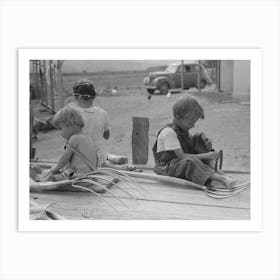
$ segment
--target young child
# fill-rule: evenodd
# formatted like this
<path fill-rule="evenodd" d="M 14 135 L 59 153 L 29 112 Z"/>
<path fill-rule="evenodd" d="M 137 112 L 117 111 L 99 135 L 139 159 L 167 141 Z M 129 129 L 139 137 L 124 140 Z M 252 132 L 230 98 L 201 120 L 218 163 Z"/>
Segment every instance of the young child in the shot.
<path fill-rule="evenodd" d="M 79 111 L 71 106 L 65 106 L 56 113 L 53 120 L 54 126 L 58 128 L 62 137 L 66 140 L 65 150 L 56 165 L 42 175 L 41 181 L 58 181 L 84 175 L 92 171 L 92 168 L 97 168 L 97 149 L 91 138 L 83 133 L 84 121 Z"/>
<path fill-rule="evenodd" d="M 209 161 L 217 160 L 219 156 L 218 152 L 213 151 L 202 153 L 197 153 L 194 149 L 194 138 L 189 134 L 189 130 L 193 128 L 196 122 L 200 119 L 204 119 L 204 111 L 202 107 L 195 98 L 186 95 L 176 101 L 173 107 L 173 121 L 162 129 L 157 136 L 157 140 L 153 147 L 154 158 L 156 163 L 154 170 L 157 174 L 170 176 L 185 179 L 201 185 L 208 185 L 213 180 L 220 182 L 227 188 L 231 188 L 237 181 L 232 178 L 228 177 L 221 173 L 216 171 L 213 167 L 206 163 Z"/>
<path fill-rule="evenodd" d="M 104 140 L 108 140 L 110 138 L 109 121 L 108 113 L 100 107 L 94 105 L 94 101 L 96 94 L 94 86 L 91 80 L 83 79 L 78 81 L 73 87 L 73 91 L 75 99 L 77 103 L 73 104 L 80 112 L 85 122 L 84 133 L 85 134 L 90 136 L 98 149 L 98 167 L 104 166 L 105 164 L 112 167 L 109 162 L 106 163 L 107 158 L 111 163 L 118 164 L 123 164 L 128 162 L 128 159 L 125 157 L 109 154 L 107 153 L 106 148 L 106 144 Z"/>
<path fill-rule="evenodd" d="M 94 144 L 97 149 L 97 164 L 99 168 L 104 165 L 107 158 L 107 154 L 105 142 L 104 140 L 108 140 L 110 137 L 109 122 L 109 118 L 107 112 L 101 108 L 93 104 L 96 94 L 96 92 L 93 84 L 90 80 L 82 79 L 77 82 L 73 87 L 73 91 L 75 99 L 77 103 L 72 104 L 81 114 L 84 120 L 85 124 L 83 131 L 85 135 L 90 136 Z"/>

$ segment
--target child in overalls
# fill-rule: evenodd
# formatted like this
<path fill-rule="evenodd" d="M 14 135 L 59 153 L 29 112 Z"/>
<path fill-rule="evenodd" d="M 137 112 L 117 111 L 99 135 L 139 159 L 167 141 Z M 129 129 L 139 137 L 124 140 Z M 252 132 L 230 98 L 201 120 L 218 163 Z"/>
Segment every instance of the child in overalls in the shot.
<path fill-rule="evenodd" d="M 217 160 L 219 158 L 219 154 L 214 151 L 210 151 L 202 152 L 196 150 L 196 142 L 197 135 L 193 136 L 189 134 L 189 130 L 193 128 L 196 122 L 200 119 L 204 119 L 204 111 L 202 107 L 195 98 L 186 95 L 176 101 L 173 107 L 173 119 L 171 123 L 166 125 L 158 134 L 156 143 L 154 144 L 153 149 L 155 164 L 154 170 L 157 174 L 170 176 L 185 179 L 200 185 L 206 185 L 210 184 L 212 180 L 219 182 L 228 188 L 233 187 L 236 182 L 233 178 L 226 176 L 222 173 L 216 171 L 210 163 Z"/>

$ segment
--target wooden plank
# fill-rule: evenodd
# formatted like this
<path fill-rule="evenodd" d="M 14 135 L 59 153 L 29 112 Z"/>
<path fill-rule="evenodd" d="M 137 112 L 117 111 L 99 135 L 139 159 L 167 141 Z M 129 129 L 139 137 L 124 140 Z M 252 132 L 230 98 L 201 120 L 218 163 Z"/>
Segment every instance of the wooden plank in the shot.
<path fill-rule="evenodd" d="M 49 70 L 50 86 L 50 90 L 51 104 L 51 108 L 52 112 L 55 112 L 54 95 L 54 88 L 53 71 L 53 61 L 51 60 L 49 60 Z"/>
<path fill-rule="evenodd" d="M 66 194 L 60 193 L 60 195 L 56 195 L 55 200 L 58 202 L 49 209 L 54 212 L 69 219 L 117 219 L 121 220 L 142 219 L 193 219 L 197 220 L 202 219 L 228 219 L 232 220 L 237 219 L 250 219 L 250 212 L 246 209 L 215 207 L 199 205 L 193 205 L 151 201 L 138 201 L 138 203 L 130 199 L 126 199 L 125 202 L 129 207 L 128 209 L 111 197 L 107 198 L 110 203 L 112 203 L 117 210 L 117 213 L 106 204 L 106 203 L 95 196 L 87 194 Z M 36 195 L 36 202 L 42 204 L 54 202 L 54 196 L 48 193 L 40 194 Z"/>
<path fill-rule="evenodd" d="M 60 98 L 60 107 L 61 109 L 64 105 L 64 101 L 65 97 L 64 97 L 63 80 L 62 71 L 62 67 L 64 60 L 58 60 L 57 63 L 57 86 Z"/>
<path fill-rule="evenodd" d="M 153 200 L 158 200 L 171 201 L 180 203 L 184 202 L 192 204 L 207 205 L 212 205 L 229 207 L 250 208 L 250 189 L 244 190 L 240 193 L 232 197 L 224 199 L 215 199 L 211 197 L 207 196 L 204 190 L 198 190 L 190 185 L 184 185 L 167 182 L 159 181 L 154 179 L 132 178 L 137 181 L 139 185 L 139 190 L 141 190 L 141 187 L 145 189 L 147 193 L 148 199 Z M 227 175 L 233 177 L 237 180 L 237 184 L 242 184 L 250 181 L 250 174 L 243 173 L 239 174 L 234 173 Z M 122 186 L 122 188 L 128 191 L 139 198 L 142 196 L 139 196 L 139 192 L 133 190 L 129 184 L 119 182 Z M 113 192 L 118 196 L 123 197 L 123 191 L 113 187 Z M 144 173 L 149 175 L 153 171 L 149 170 Z M 129 172 L 132 174 L 137 174 L 141 175 L 141 173 L 135 173 Z M 105 197 L 106 196 L 111 194 L 105 193 Z M 182 181 L 184 180 L 178 179 Z"/>
<path fill-rule="evenodd" d="M 132 118 L 133 123 L 132 142 L 132 154 L 133 164 L 145 164 L 148 162 L 149 140 L 149 119 L 147 118 L 135 117 Z"/>
<path fill-rule="evenodd" d="M 69 219 L 164 219 L 228 219 L 232 220 L 237 219 L 250 219 L 250 190 L 248 189 L 231 198 L 217 200 L 206 196 L 204 192 L 196 190 L 173 186 L 164 185 L 153 182 L 140 183 L 148 191 L 144 196 L 131 189 L 126 183 L 121 185 L 139 198 L 136 202 L 125 193 L 114 187 L 110 189 L 113 193 L 122 199 L 130 208 L 127 209 L 117 200 L 108 193 L 101 195 L 106 199 L 118 210 L 118 214 L 114 212 L 109 205 L 96 196 L 89 193 L 71 192 L 52 192 L 32 193 L 31 196 L 37 198 L 35 202 L 44 203 L 59 202 L 54 207 L 53 211 Z M 239 180 L 244 181 L 249 177 L 241 173 Z"/>
<path fill-rule="evenodd" d="M 183 94 L 184 91 L 184 60 L 181 60 L 181 90 Z"/>
<path fill-rule="evenodd" d="M 205 192 L 191 189 L 186 189 L 178 187 L 165 185 L 158 186 L 157 184 L 151 184 L 143 186 L 150 191 L 149 193 L 145 194 L 145 198 L 130 189 L 123 186 L 126 190 L 131 192 L 142 200 L 159 201 L 178 203 L 184 203 L 192 205 L 218 206 L 229 208 L 235 208 L 250 209 L 250 191 L 248 188 L 235 196 L 229 198 L 223 199 L 215 199 L 207 196 Z M 114 194 L 122 197 L 126 197 L 120 190 L 114 189 Z M 103 196 L 111 196 L 105 193 Z"/>
<path fill-rule="evenodd" d="M 198 89 L 200 93 L 201 90 L 201 68 L 200 70 L 201 65 L 201 61 L 199 59 L 198 63 L 199 61 L 198 66 Z"/>
<path fill-rule="evenodd" d="M 137 202 L 122 191 L 113 186 L 110 190 L 130 207 L 127 209 L 108 192 L 102 195 L 107 200 L 118 210 L 118 214 L 114 212 L 109 205 L 96 196 L 89 193 L 83 193 L 59 192 L 55 191 L 51 192 L 33 193 L 30 195 L 37 198 L 37 202 L 42 203 L 59 202 L 54 207 L 53 211 L 69 219 L 133 219 L 228 219 L 232 220 L 237 219 L 250 219 L 250 189 L 246 189 L 237 195 L 226 199 L 214 199 L 208 196 L 202 191 L 196 190 L 173 184 L 164 184 L 154 180 L 145 180 L 141 179 L 140 184 L 145 189 L 144 195 L 133 189 L 126 183 L 120 183 L 123 188 L 139 198 Z M 228 174 L 237 179 L 239 184 L 250 180 L 250 174 Z"/>
<path fill-rule="evenodd" d="M 30 138 L 29 142 L 30 142 L 29 152 L 30 156 L 30 160 L 33 160 L 35 156 L 35 148 L 33 148 L 32 141 L 33 131 L 33 127 L 34 113 L 33 106 L 30 105 L 30 125 L 29 123 L 30 127 Z"/>
<path fill-rule="evenodd" d="M 123 188 L 138 197 L 144 199 L 158 201 L 162 201 L 180 203 L 185 203 L 209 206 L 216 206 L 231 207 L 249 209 L 250 207 L 250 189 L 245 190 L 235 196 L 229 198 L 223 199 L 215 199 L 210 197 L 206 195 L 204 191 L 201 191 L 186 187 L 173 184 L 174 185 L 160 183 L 156 181 L 150 180 L 142 180 L 138 181 L 141 185 L 147 192 L 145 192 L 145 198 L 135 191 L 134 192 L 128 184 L 120 183 Z M 233 177 L 237 179 L 237 183 L 240 184 L 249 181 L 249 175 L 245 174 L 234 174 Z M 123 192 L 115 188 L 110 189 L 118 196 L 124 197 Z M 104 196 L 111 196 L 105 193 Z"/>
<path fill-rule="evenodd" d="M 48 92 L 47 81 L 46 74 L 47 76 L 47 71 L 46 60 L 43 60 L 43 78 L 42 76 L 43 85 L 44 101 L 44 105 L 48 107 Z"/>

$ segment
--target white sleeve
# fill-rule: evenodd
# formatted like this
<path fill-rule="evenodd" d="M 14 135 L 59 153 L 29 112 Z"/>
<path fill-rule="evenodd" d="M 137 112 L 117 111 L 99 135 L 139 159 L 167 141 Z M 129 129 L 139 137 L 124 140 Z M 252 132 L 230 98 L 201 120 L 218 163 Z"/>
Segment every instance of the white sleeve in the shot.
<path fill-rule="evenodd" d="M 158 136 L 157 145 L 157 152 L 181 149 L 181 146 L 176 133 L 172 128 L 168 127 L 167 127 L 163 129 Z"/>

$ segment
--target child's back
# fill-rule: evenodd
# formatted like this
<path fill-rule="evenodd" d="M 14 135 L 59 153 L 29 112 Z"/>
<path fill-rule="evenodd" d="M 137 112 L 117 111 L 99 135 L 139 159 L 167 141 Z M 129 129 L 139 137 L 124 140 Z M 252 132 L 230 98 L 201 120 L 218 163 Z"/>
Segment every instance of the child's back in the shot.
<path fill-rule="evenodd" d="M 93 143 L 92 139 L 88 135 L 80 134 L 76 134 L 78 135 L 74 135 L 69 139 L 68 146 L 73 152 L 73 157 L 72 155 L 70 162 L 69 160 L 69 165 L 70 169 L 73 169 L 75 173 L 74 172 L 75 176 L 80 176 L 84 175 L 92 170 L 87 161 L 88 160 L 92 167 L 96 168 L 97 166 L 97 151 L 96 147 Z M 78 154 L 81 154 L 86 157 L 87 160 L 86 160 Z"/>
<path fill-rule="evenodd" d="M 83 129 L 83 133 L 86 135 L 90 136 L 94 144 L 98 149 L 98 165 L 102 165 L 105 161 L 107 152 L 106 151 L 106 144 L 103 137 L 105 131 L 108 130 L 108 115 L 106 111 L 96 106 L 93 106 L 89 108 L 82 108 L 76 105 L 75 108 L 78 109 L 84 119 L 85 125 Z"/>

